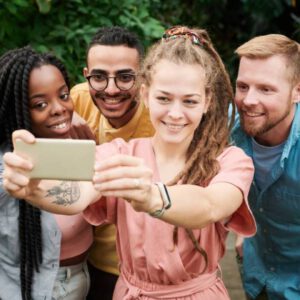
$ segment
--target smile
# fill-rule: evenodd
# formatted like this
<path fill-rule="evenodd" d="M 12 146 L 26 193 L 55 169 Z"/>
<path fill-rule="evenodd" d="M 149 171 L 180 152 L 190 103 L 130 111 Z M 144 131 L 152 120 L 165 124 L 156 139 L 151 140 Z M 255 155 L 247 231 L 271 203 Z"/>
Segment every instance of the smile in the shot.
<path fill-rule="evenodd" d="M 183 124 L 185 125 L 175 124 L 167 123 L 163 122 L 166 126 L 167 128 L 174 131 L 178 131 L 182 129 L 187 125 Z"/>
<path fill-rule="evenodd" d="M 105 98 L 103 99 L 105 103 L 110 104 L 118 104 L 123 101 L 121 100 L 123 99 L 109 99 Z"/>
<path fill-rule="evenodd" d="M 261 113 L 251 112 L 243 111 L 243 114 L 249 117 L 259 117 L 265 114 Z"/>
<path fill-rule="evenodd" d="M 51 126 L 51 128 L 58 129 L 62 129 L 67 127 L 67 123 L 65 122 L 55 125 Z"/>

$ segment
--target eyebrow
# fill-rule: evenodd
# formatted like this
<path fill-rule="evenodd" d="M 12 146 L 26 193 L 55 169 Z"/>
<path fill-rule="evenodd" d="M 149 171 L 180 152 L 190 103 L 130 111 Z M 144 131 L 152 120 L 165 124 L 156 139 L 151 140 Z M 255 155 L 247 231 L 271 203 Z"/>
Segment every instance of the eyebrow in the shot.
<path fill-rule="evenodd" d="M 36 98 L 43 97 L 46 95 L 44 94 L 33 94 L 33 95 L 29 97 L 29 100 L 35 99 Z M 67 84 L 63 84 L 58 90 L 60 92 L 65 88 L 67 87 L 68 88 Z"/>
<path fill-rule="evenodd" d="M 136 73 L 135 72 L 133 69 L 129 68 L 126 69 L 122 69 L 115 71 L 115 74 L 132 73 Z M 103 74 L 108 75 L 106 74 L 110 73 L 102 69 L 92 69 L 91 74 L 91 75 L 98 74 Z"/>
<path fill-rule="evenodd" d="M 185 97 L 189 97 L 196 96 L 201 97 L 201 94 L 193 93 L 192 94 L 188 94 L 182 95 Z M 171 95 L 171 93 L 161 90 L 157 90 L 160 92 L 166 95 Z"/>

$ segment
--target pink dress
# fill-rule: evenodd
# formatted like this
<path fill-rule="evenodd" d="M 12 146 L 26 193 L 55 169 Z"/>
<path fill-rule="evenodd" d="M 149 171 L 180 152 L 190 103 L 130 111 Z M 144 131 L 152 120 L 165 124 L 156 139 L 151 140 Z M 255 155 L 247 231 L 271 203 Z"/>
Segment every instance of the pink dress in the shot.
<path fill-rule="evenodd" d="M 152 217 L 146 213 L 136 212 L 129 203 L 120 199 L 110 197 L 104 198 L 85 209 L 84 215 L 88 222 L 94 225 L 99 225 L 105 223 L 115 223 L 117 227 L 117 248 L 120 259 L 120 276 L 114 294 L 114 300 L 127 299 L 168 299 L 215 300 L 230 299 L 221 279 L 218 275 L 218 263 L 224 254 L 225 248 L 225 240 L 229 229 L 245 236 L 252 236 L 256 230 L 255 222 L 247 204 L 247 196 L 254 172 L 252 161 L 242 150 L 236 147 L 229 147 L 218 157 L 221 167 L 220 172 L 211 180 L 210 184 L 218 182 L 228 182 L 236 186 L 243 192 L 244 202 L 225 225 L 219 222 L 210 225 L 202 229 L 193 230 L 194 234 L 202 248 L 208 253 L 208 266 L 204 273 L 200 275 L 205 265 L 204 259 L 195 249 L 191 241 L 183 228 L 179 228 L 178 235 L 178 245 L 174 248 L 173 237 L 174 226 L 163 221 Z M 97 160 L 101 160 L 116 153 L 122 153 L 144 158 L 145 163 L 154 171 L 154 182 L 160 180 L 150 137 L 141 139 L 135 139 L 127 143 L 119 138 L 110 143 L 103 144 L 97 148 Z"/>

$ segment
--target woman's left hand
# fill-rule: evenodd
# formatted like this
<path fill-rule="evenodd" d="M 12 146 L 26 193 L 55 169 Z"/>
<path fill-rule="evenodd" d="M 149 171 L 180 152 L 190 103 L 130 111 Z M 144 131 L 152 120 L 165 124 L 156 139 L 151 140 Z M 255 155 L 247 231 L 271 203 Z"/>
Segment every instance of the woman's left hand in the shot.
<path fill-rule="evenodd" d="M 136 157 L 119 154 L 111 157 L 101 162 L 96 163 L 95 168 L 95 174 L 93 180 L 94 186 L 96 190 L 100 191 L 102 196 L 110 196 L 123 198 L 130 203 L 136 211 L 150 212 L 156 210 L 156 208 L 162 205 L 159 192 L 156 186 L 152 182 L 153 173 L 151 169 L 145 165 L 142 159 Z"/>

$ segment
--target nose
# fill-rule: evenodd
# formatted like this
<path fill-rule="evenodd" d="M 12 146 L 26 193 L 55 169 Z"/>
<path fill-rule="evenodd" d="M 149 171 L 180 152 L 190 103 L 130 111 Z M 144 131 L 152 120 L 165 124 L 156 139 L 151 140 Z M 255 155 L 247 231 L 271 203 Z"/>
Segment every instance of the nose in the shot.
<path fill-rule="evenodd" d="M 56 99 L 52 101 L 51 113 L 54 115 L 58 115 L 63 114 L 66 110 L 66 109 L 61 100 L 60 99 Z"/>
<path fill-rule="evenodd" d="M 244 95 L 242 100 L 244 105 L 250 106 L 253 105 L 257 105 L 259 101 L 258 100 L 259 97 L 256 91 L 254 90 L 256 89 L 249 89 Z"/>
<path fill-rule="evenodd" d="M 115 78 L 111 77 L 109 77 L 108 80 L 108 84 L 105 90 L 106 93 L 110 95 L 114 95 L 120 92 L 120 89 L 116 86 L 115 82 Z"/>
<path fill-rule="evenodd" d="M 182 106 L 179 101 L 174 101 L 170 107 L 168 114 L 172 119 L 180 119 L 183 115 L 184 114 L 183 111 Z"/>

